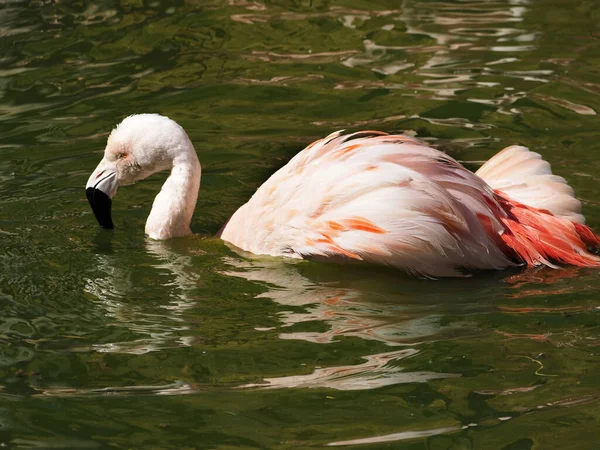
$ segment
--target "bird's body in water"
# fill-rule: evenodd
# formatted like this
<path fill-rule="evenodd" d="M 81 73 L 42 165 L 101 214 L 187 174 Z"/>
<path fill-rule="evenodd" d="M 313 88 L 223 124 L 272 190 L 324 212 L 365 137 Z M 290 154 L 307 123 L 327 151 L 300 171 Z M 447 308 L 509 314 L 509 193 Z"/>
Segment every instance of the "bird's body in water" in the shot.
<path fill-rule="evenodd" d="M 600 244 L 600 239 L 584 223 L 580 203 L 564 179 L 552 174 L 550 166 L 540 155 L 520 146 L 506 147 L 473 174 L 449 156 L 412 137 L 369 131 L 346 135 L 336 132 L 308 146 L 258 188 L 250 200 L 236 211 L 220 232 L 220 237 L 236 247 L 255 254 L 341 262 L 358 262 L 391 266 L 415 275 L 430 277 L 464 276 L 472 271 L 513 267 L 564 264 L 591 267 L 600 267 L 600 259 L 587 250 Z M 170 170 L 171 174 L 155 200 L 146 225 L 146 232 L 152 239 L 166 239 L 190 234 L 190 224 L 198 194 L 201 170 L 195 150 L 184 129 L 168 118 L 154 114 L 143 114 L 128 117 L 112 131 L 107 144 L 104 158 L 89 179 L 86 189 L 89 201 L 100 224 L 111 229 L 110 205 L 119 185 L 129 184 L 162 170 Z"/>

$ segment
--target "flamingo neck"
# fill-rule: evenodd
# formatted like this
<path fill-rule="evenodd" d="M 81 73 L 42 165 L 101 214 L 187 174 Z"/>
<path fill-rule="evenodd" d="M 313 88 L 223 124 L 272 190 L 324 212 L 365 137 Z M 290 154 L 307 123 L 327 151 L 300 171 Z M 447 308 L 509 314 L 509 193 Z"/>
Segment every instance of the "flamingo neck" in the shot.
<path fill-rule="evenodd" d="M 166 180 L 160 192 L 155 198 L 151 212 L 146 222 L 145 233 L 153 239 L 162 240 L 191 234 L 190 224 L 197 200 L 201 175 L 201 168 L 195 151 L 193 147 L 184 154 L 174 159 L 170 176 Z"/>

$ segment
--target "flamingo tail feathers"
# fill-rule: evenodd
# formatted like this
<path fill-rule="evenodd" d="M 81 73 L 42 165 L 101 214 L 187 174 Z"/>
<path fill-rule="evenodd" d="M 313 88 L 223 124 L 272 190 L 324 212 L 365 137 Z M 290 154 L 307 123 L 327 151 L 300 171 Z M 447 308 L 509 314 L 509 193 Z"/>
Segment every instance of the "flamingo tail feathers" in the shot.
<path fill-rule="evenodd" d="M 517 259 L 530 266 L 546 265 L 553 268 L 557 264 L 567 264 L 585 267 L 600 267 L 600 258 L 588 250 L 600 247 L 600 238 L 588 227 L 584 225 L 585 219 L 581 212 L 581 202 L 575 198 L 573 189 L 569 186 L 564 178 L 552 174 L 550 164 L 537 153 L 529 151 L 526 147 L 513 145 L 502 150 L 483 165 L 476 173 L 481 178 L 494 189 L 498 201 L 504 213 L 499 217 L 506 230 L 501 235 L 501 239 Z"/>
<path fill-rule="evenodd" d="M 498 201 L 506 213 L 506 217 L 500 219 L 505 227 L 505 231 L 501 235 L 501 239 L 507 247 L 513 251 L 516 257 L 529 266 L 545 265 L 556 268 L 555 264 L 566 264 L 583 267 L 600 267 L 600 258 L 589 251 L 589 249 L 600 245 L 600 238 L 589 227 L 552 214 L 548 211 L 528 206 L 507 197 L 501 191 L 496 191 Z"/>
<path fill-rule="evenodd" d="M 585 219 L 581 212 L 581 202 L 575 198 L 574 192 L 563 177 L 553 175 L 550 164 L 542 158 L 540 154 L 533 152 L 522 146 L 513 145 L 504 149 L 487 161 L 475 174 L 482 178 L 492 189 L 501 191 L 509 198 L 522 204 L 551 212 L 555 216 L 565 218 L 572 222 L 583 224 Z"/>

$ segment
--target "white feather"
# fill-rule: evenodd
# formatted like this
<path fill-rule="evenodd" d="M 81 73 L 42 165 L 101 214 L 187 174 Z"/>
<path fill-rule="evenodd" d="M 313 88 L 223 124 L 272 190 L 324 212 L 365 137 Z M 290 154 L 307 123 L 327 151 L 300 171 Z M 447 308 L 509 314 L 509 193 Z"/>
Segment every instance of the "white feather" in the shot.
<path fill-rule="evenodd" d="M 508 147 L 501 151 L 484 164 L 476 173 L 480 177 L 494 189 L 498 189 L 506 194 L 511 198 L 526 205 L 548 210 L 555 215 L 576 223 L 585 224 L 585 219 L 581 212 L 581 202 L 575 198 L 573 189 L 569 186 L 564 178 L 552 174 L 550 164 L 537 153 L 530 151 L 526 147 L 513 145 Z"/>

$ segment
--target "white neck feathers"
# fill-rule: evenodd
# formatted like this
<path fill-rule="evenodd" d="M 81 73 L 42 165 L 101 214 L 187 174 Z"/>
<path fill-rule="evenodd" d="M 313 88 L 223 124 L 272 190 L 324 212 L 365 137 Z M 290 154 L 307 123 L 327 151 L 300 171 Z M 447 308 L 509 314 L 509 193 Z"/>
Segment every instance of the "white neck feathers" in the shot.
<path fill-rule="evenodd" d="M 192 147 L 192 152 L 177 158 L 173 162 L 171 173 L 154 201 L 152 209 L 146 223 L 145 231 L 148 236 L 154 239 L 162 240 L 191 234 L 190 224 L 197 200 L 200 184 L 201 170 L 199 162 L 195 152 Z"/>

